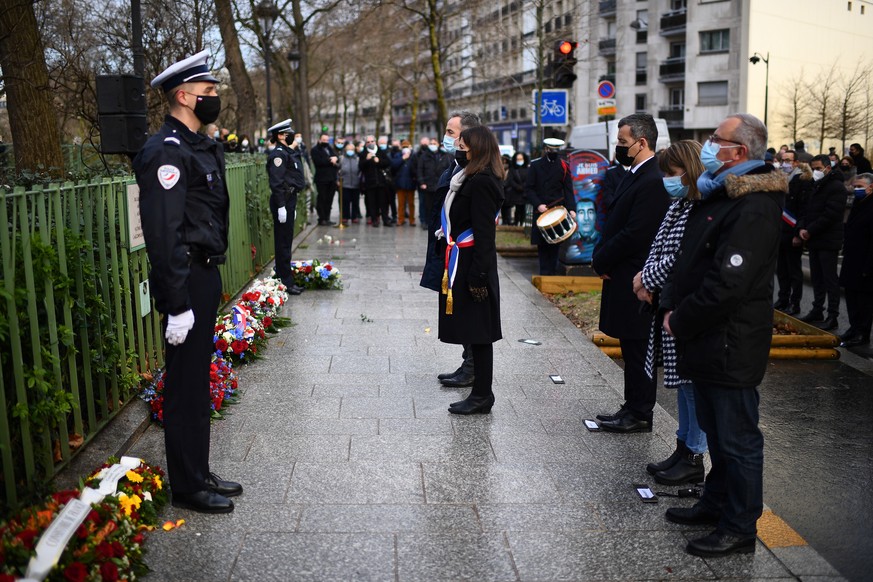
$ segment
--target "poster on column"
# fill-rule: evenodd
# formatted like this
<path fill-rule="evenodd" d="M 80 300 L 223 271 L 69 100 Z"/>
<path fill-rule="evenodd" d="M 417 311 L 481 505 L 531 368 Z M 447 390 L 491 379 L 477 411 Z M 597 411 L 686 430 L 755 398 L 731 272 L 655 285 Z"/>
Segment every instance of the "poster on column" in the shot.
<path fill-rule="evenodd" d="M 577 226 L 577 232 L 562 246 L 560 259 L 564 264 L 576 265 L 591 264 L 593 250 L 599 240 L 605 221 L 605 213 L 601 203 L 602 196 L 601 187 L 605 173 L 610 164 L 608 159 L 596 151 L 588 150 L 575 150 L 566 157 L 572 176 Z"/>

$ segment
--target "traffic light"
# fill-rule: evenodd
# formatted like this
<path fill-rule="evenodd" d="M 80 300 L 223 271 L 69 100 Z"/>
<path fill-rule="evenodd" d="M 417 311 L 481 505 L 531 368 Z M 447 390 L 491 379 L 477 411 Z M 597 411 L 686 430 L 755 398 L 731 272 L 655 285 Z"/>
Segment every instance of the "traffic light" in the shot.
<path fill-rule="evenodd" d="M 575 51 L 578 46 L 578 42 L 564 40 L 560 40 L 555 42 L 555 47 L 553 63 L 553 74 L 554 88 L 571 88 L 578 76 L 572 71 L 578 61 L 574 55 Z"/>

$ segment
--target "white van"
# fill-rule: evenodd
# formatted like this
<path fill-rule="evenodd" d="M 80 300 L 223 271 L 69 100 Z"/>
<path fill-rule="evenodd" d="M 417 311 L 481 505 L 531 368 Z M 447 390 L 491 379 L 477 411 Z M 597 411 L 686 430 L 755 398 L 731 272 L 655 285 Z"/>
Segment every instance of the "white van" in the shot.
<path fill-rule="evenodd" d="M 612 159 L 617 142 L 618 120 L 611 120 L 606 123 L 602 122 L 598 123 L 574 126 L 570 135 L 568 147 L 572 149 L 585 149 L 596 150 Z M 659 151 L 670 146 L 671 142 L 666 122 L 663 118 L 654 118 L 658 132 L 658 138 L 655 150 Z M 608 123 L 608 139 L 607 136 L 607 124 Z"/>

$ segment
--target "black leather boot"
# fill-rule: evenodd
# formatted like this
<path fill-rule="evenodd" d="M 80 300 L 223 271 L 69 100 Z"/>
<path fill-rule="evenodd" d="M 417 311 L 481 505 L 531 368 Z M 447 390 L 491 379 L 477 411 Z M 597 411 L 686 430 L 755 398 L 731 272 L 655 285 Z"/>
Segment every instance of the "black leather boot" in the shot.
<path fill-rule="evenodd" d="M 677 438 L 676 441 L 676 448 L 668 458 L 658 463 L 650 463 L 646 466 L 646 470 L 650 475 L 654 475 L 655 473 L 669 469 L 675 465 L 683 455 L 687 454 L 688 452 L 685 442 Z"/>
<path fill-rule="evenodd" d="M 698 483 L 704 481 L 705 470 L 703 460 L 703 454 L 695 454 L 689 451 L 669 469 L 654 473 L 654 478 L 657 483 L 664 485 L 678 485 L 688 483 Z"/>

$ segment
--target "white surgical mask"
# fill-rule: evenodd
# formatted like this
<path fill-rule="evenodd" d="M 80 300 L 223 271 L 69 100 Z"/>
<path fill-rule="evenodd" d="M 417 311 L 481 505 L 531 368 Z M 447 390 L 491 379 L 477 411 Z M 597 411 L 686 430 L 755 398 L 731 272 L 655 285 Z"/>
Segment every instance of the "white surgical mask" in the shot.
<path fill-rule="evenodd" d="M 435 153 L 436 152 L 438 151 L 438 146 L 436 145 L 429 145 L 427 146 L 430 151 Z"/>
<path fill-rule="evenodd" d="M 813 177 L 814 181 L 820 181 L 825 175 L 823 171 L 821 170 L 814 170 L 813 173 Z"/>

